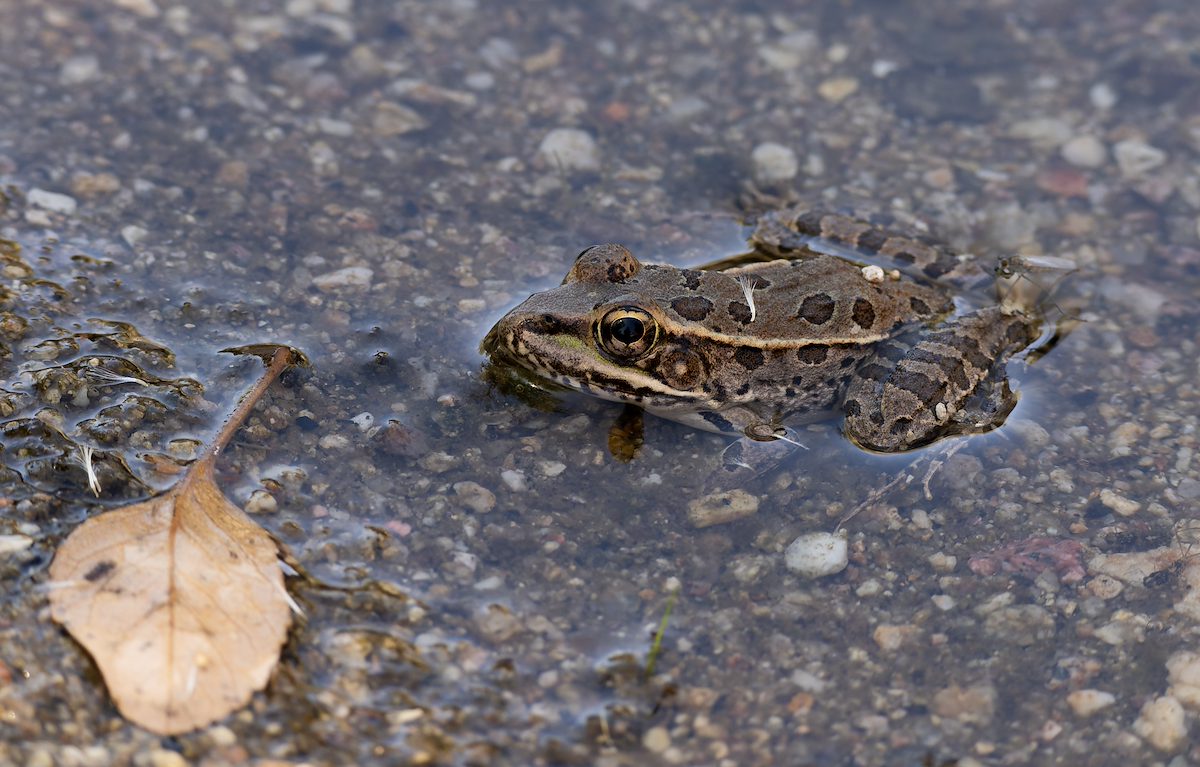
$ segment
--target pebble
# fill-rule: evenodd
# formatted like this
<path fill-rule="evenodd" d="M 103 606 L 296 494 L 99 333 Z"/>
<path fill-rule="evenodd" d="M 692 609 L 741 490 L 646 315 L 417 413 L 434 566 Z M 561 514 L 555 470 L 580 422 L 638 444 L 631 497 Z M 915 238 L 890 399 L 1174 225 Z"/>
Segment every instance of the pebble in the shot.
<path fill-rule="evenodd" d="M 416 111 L 406 106 L 392 102 L 385 101 L 377 105 L 372 121 L 372 128 L 377 136 L 386 137 L 397 136 L 424 129 L 428 126 L 427 121 Z"/>
<path fill-rule="evenodd" d="M 797 156 L 793 150 L 777 143 L 771 142 L 764 142 L 755 147 L 751 153 L 752 171 L 755 181 L 762 186 L 771 186 L 785 182 L 795 177 L 799 170 L 799 164 Z"/>
<path fill-rule="evenodd" d="M 832 103 L 840 103 L 858 90 L 859 84 L 858 79 L 851 77 L 836 77 L 823 81 L 818 87 L 818 93 L 824 99 Z"/>
<path fill-rule="evenodd" d="M 1156 749 L 1169 753 L 1177 751 L 1185 744 L 1187 737 L 1187 728 L 1184 716 L 1184 709 L 1178 700 L 1170 696 L 1163 696 L 1148 702 L 1142 707 L 1140 715 L 1134 724 L 1134 731 Z"/>
<path fill-rule="evenodd" d="M 180 753 L 167 749 L 155 749 L 149 753 L 149 764 L 153 767 L 188 767 L 188 763 Z"/>
<path fill-rule="evenodd" d="M 643 736 L 642 741 L 642 745 L 649 751 L 653 753 L 661 753 L 671 746 L 671 741 L 670 735 L 666 728 L 661 726 L 656 726 L 647 730 Z"/>
<path fill-rule="evenodd" d="M 1174 653 L 1166 662 L 1170 686 L 1169 693 L 1185 707 L 1194 711 L 1200 711 L 1200 653 L 1185 650 Z"/>
<path fill-rule="evenodd" d="M 819 578 L 840 572 L 846 568 L 848 563 L 848 537 L 845 530 L 840 530 L 834 533 L 818 532 L 804 534 L 796 538 L 785 550 L 785 565 L 791 571 L 806 578 Z"/>
<path fill-rule="evenodd" d="M 755 181 L 762 186 L 772 186 L 795 178 L 800 169 L 800 164 L 795 152 L 783 145 L 772 142 L 765 142 L 756 146 L 750 153 L 750 160 Z"/>
<path fill-rule="evenodd" d="M 10 535 L 0 535 L 0 556 L 21 552 L 29 548 L 33 544 L 33 539 L 29 536 L 18 534 L 12 534 Z"/>
<path fill-rule="evenodd" d="M 1071 138 L 1072 132 L 1070 125 L 1060 119 L 1043 117 L 1019 121 L 1010 127 L 1009 134 L 1013 137 L 1029 141 L 1035 145 L 1045 148 L 1060 146 Z"/>
<path fill-rule="evenodd" d="M 369 267 L 353 266 L 326 273 L 313 278 L 312 283 L 317 289 L 325 292 L 348 288 L 368 288 L 372 283 L 374 272 Z"/>
<path fill-rule="evenodd" d="M 938 691 L 932 698 L 932 710 L 938 715 L 947 719 L 953 719 L 963 723 L 985 724 L 991 721 L 995 712 L 997 693 L 996 688 L 990 684 L 984 683 L 966 687 L 951 685 Z"/>
<path fill-rule="evenodd" d="M 1073 691 L 1067 695 L 1067 703 L 1076 715 L 1082 717 L 1088 717 L 1103 709 L 1108 707 L 1115 703 L 1115 696 L 1111 693 L 1094 689 L 1083 689 Z"/>
<path fill-rule="evenodd" d="M 1156 549 L 1138 552 L 1099 554 L 1088 561 L 1087 566 L 1089 574 L 1094 575 L 1102 574 L 1118 580 L 1128 585 L 1141 586 L 1145 578 L 1151 574 L 1167 567 L 1179 558 L 1178 552 L 1175 546 L 1166 546 Z"/>
<path fill-rule="evenodd" d="M 1105 110 L 1110 109 L 1117 104 L 1118 97 L 1114 89 L 1107 83 L 1102 82 L 1093 85 L 1089 90 L 1089 98 L 1093 106 L 1099 109 Z"/>
<path fill-rule="evenodd" d="M 49 211 L 66 215 L 71 215 L 75 213 L 77 206 L 76 200 L 69 195 L 52 192 L 38 188 L 34 188 L 28 191 L 26 199 L 30 205 Z"/>
<path fill-rule="evenodd" d="M 879 648 L 887 652 L 894 652 L 900 649 L 905 643 L 919 635 L 920 631 L 915 625 L 896 625 L 884 624 L 877 627 L 871 636 Z"/>
<path fill-rule="evenodd" d="M 1061 156 L 1069 163 L 1077 167 L 1088 168 L 1097 168 L 1103 165 L 1107 159 L 1107 150 L 1103 142 L 1091 135 L 1078 135 L 1069 140 L 1061 147 Z"/>
<path fill-rule="evenodd" d="M 95 79 L 99 74 L 100 70 L 98 56 L 89 54 L 72 57 L 65 61 L 60 70 L 59 80 L 63 85 L 70 86 L 86 83 Z"/>
<path fill-rule="evenodd" d="M 819 39 L 814 32 L 806 30 L 796 32 L 786 35 L 775 42 L 760 47 L 758 51 L 759 55 L 768 66 L 774 69 L 782 71 L 790 71 L 798 68 L 813 57 L 819 50 Z"/>
<path fill-rule="evenodd" d="M 865 581 L 858 586 L 855 591 L 856 595 L 862 598 L 872 597 L 880 594 L 883 590 L 882 584 L 877 580 L 872 578 Z"/>
<path fill-rule="evenodd" d="M 596 142 L 590 134 L 583 130 L 571 128 L 557 128 L 548 132 L 542 140 L 538 149 L 538 156 L 550 166 L 568 172 L 598 172 L 601 166 L 601 157 Z"/>
<path fill-rule="evenodd" d="M 524 472 L 517 470 L 503 470 L 500 475 L 502 481 L 508 488 L 514 492 L 524 492 L 527 488 L 527 484 Z"/>
<path fill-rule="evenodd" d="M 120 180 L 112 173 L 103 172 L 98 174 L 80 173 L 73 176 L 71 183 L 72 194 L 86 199 L 114 193 L 119 190 L 121 186 Z"/>
<path fill-rule="evenodd" d="M 318 445 L 325 450 L 342 450 L 347 449 L 350 445 L 348 438 L 339 434 L 329 434 L 320 438 Z"/>
<path fill-rule="evenodd" d="M 476 617 L 476 623 L 480 631 L 490 642 L 503 642 L 515 636 L 522 628 L 519 619 L 507 608 L 498 604 L 488 604 Z"/>
<path fill-rule="evenodd" d="M 1128 178 L 1134 178 L 1142 176 L 1149 171 L 1159 167 L 1166 162 L 1167 156 L 1165 152 L 1144 142 L 1133 140 L 1125 140 L 1114 145 L 1113 152 L 1122 175 Z"/>
<path fill-rule="evenodd" d="M 992 636 L 1009 641 L 1021 646 L 1028 646 L 1051 639 L 1055 633 L 1055 622 L 1053 617 L 1043 606 L 1032 604 L 1002 607 L 987 615 L 984 624 L 985 631 Z"/>
<path fill-rule="evenodd" d="M 1117 493 L 1108 488 L 1104 488 L 1101 492 L 1099 497 L 1102 504 L 1117 514 L 1124 517 L 1128 517 L 1137 513 L 1141 507 L 1140 503 Z"/>
<path fill-rule="evenodd" d="M 148 231 L 142 227 L 135 225 L 127 225 L 121 229 L 121 237 L 130 247 L 134 247 L 139 243 L 143 241 L 148 234 Z"/>
<path fill-rule="evenodd" d="M 244 509 L 247 514 L 270 514 L 276 512 L 278 507 L 276 498 L 270 493 L 262 489 L 257 489 L 252 493 L 247 501 Z"/>
<path fill-rule="evenodd" d="M 687 515 L 690 523 L 697 528 L 703 528 L 744 518 L 757 513 L 759 498 L 739 488 L 726 492 L 714 493 L 689 502 Z"/>
<path fill-rule="evenodd" d="M 496 504 L 496 498 L 494 493 L 476 482 L 470 481 L 456 482 L 452 487 L 457 497 L 467 508 L 478 514 L 486 514 L 493 510 Z"/>

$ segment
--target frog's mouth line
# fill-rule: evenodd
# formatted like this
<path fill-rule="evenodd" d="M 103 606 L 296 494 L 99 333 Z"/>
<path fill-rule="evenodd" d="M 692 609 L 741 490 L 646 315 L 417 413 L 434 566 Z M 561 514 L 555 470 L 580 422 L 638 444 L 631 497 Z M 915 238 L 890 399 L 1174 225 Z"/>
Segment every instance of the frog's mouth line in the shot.
<path fill-rule="evenodd" d="M 649 408 L 664 408 L 703 398 L 699 393 L 672 388 L 636 368 L 618 366 L 573 334 L 544 334 L 523 329 L 520 322 L 510 323 L 501 322 L 489 332 L 479 348 L 497 364 L 517 366 L 551 382 L 606 400 L 634 404 Z M 609 370 L 619 370 L 621 375 L 613 375 Z"/>

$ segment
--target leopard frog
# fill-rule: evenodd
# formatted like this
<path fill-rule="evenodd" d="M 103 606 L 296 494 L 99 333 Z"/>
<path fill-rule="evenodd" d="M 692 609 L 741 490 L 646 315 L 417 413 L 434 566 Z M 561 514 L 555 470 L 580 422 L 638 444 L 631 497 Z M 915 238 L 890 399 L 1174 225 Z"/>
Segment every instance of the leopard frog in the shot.
<path fill-rule="evenodd" d="M 709 271 L 643 263 L 621 244 L 596 245 L 581 252 L 560 286 L 533 295 L 503 317 L 488 333 L 480 348 L 495 364 L 512 365 L 556 383 L 600 398 L 634 404 L 649 412 L 703 429 L 761 441 L 787 436 L 792 426 L 841 414 L 844 434 L 861 448 L 882 452 L 905 451 L 953 434 L 986 430 L 1000 424 L 1011 407 L 992 407 L 990 422 L 967 407 L 1003 375 L 1003 359 L 1037 339 L 1040 324 L 1035 312 L 984 301 L 972 306 L 962 298 L 983 271 L 943 247 L 908 237 L 899 237 L 845 216 L 789 211 L 764 216 L 752 236 L 750 262 Z"/>

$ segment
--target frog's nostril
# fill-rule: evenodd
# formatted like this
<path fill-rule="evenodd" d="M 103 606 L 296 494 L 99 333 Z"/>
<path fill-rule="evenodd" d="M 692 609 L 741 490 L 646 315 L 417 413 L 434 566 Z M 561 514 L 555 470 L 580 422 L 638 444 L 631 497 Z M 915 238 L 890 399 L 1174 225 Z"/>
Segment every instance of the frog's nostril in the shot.
<path fill-rule="evenodd" d="M 552 333 L 558 331 L 561 327 L 562 323 L 558 318 L 551 314 L 543 314 L 538 317 L 534 323 L 538 331 L 546 333 Z"/>

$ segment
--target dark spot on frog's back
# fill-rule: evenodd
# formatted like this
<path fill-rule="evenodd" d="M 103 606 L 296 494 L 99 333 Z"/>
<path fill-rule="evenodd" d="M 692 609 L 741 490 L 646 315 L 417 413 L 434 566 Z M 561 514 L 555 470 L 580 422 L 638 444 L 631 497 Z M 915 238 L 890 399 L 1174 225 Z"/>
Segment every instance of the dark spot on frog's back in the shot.
<path fill-rule="evenodd" d="M 734 358 L 740 365 L 748 370 L 753 370 L 761 367 L 764 361 L 764 356 L 762 350 L 752 347 L 739 347 L 734 354 Z"/>
<path fill-rule="evenodd" d="M 728 306 L 727 311 L 732 318 L 743 325 L 748 324 L 751 320 L 751 312 L 749 306 L 742 302 L 735 301 L 731 301 Z"/>
<path fill-rule="evenodd" d="M 823 363 L 827 357 L 829 346 L 820 344 L 811 344 L 800 348 L 797 352 L 797 357 L 803 364 L 815 365 Z"/>
<path fill-rule="evenodd" d="M 863 298 L 859 298 L 855 300 L 852 313 L 852 318 L 855 323 L 864 329 L 868 329 L 872 327 L 876 318 L 876 314 L 873 307 L 869 301 Z"/>
<path fill-rule="evenodd" d="M 683 286 L 690 290 L 695 290 L 699 288 L 701 280 L 701 272 L 689 269 L 685 269 L 681 271 L 681 282 Z"/>
<path fill-rule="evenodd" d="M 818 293 L 806 297 L 800 305 L 797 316 L 815 325 L 825 324 L 832 317 L 836 303 L 828 294 Z"/>
<path fill-rule="evenodd" d="M 932 310 L 926 302 L 916 296 L 910 298 L 910 306 L 915 313 L 922 316 L 931 314 Z"/>
<path fill-rule="evenodd" d="M 683 318 L 692 321 L 701 321 L 705 319 L 714 307 L 713 303 L 707 299 L 699 296 L 689 296 L 673 299 L 670 304 L 672 309 Z"/>

